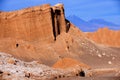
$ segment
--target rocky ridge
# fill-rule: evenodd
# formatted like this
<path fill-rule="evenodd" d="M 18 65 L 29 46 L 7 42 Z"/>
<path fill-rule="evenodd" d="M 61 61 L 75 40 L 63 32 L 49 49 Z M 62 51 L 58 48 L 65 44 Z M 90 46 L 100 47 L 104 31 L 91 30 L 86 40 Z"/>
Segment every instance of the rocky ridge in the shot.
<path fill-rule="evenodd" d="M 91 32 L 85 33 L 89 39 L 93 40 L 94 41 L 99 44 L 101 44 L 112 47 L 120 47 L 120 31 L 119 30 L 117 31 L 111 30 L 106 27 L 107 28 L 103 28 L 99 29 L 95 32 Z"/>

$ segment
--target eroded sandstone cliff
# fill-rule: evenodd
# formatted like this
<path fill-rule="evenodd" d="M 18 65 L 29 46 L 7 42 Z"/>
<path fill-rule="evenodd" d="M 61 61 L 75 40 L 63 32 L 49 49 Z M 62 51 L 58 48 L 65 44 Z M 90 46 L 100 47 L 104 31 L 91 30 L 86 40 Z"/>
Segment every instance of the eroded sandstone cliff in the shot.
<path fill-rule="evenodd" d="M 64 14 L 64 9 L 62 4 L 58 4 L 52 7 L 48 4 L 45 4 L 45 5 L 29 8 L 28 8 L 21 10 L 10 12 L 1 12 L 0 15 L 0 29 L 1 35 L 0 33 L 0 38 L 11 38 L 24 40 L 29 41 L 34 41 L 38 40 L 45 41 L 49 42 L 54 41 L 54 40 L 58 34 L 59 35 L 61 32 L 65 32 L 66 30 L 66 24 Z"/>
<path fill-rule="evenodd" d="M 0 74 L 0 80 L 4 75 L 6 76 L 10 76 L 6 78 L 13 78 L 14 73 L 6 74 L 4 74 L 4 70 L 6 72 L 17 71 L 15 72 L 17 79 L 21 78 L 27 78 L 28 80 L 31 78 L 38 79 L 47 78 L 47 80 L 49 80 L 52 76 L 52 80 L 55 79 L 73 76 L 81 76 L 81 73 L 85 78 L 89 66 L 92 68 L 115 68 L 113 67 L 119 68 L 120 64 L 120 60 L 119 56 L 120 48 L 112 48 L 104 46 L 99 45 L 90 40 L 90 39 L 86 38 L 85 34 L 82 32 L 71 23 L 67 20 L 65 19 L 64 14 L 64 7 L 62 4 L 58 4 L 52 7 L 48 4 L 40 6 L 25 9 L 17 11 L 11 12 L 0 12 L 0 52 L 4 52 L 12 55 L 12 57 L 5 57 L 4 54 L 0 54 Z M 43 70 L 40 74 L 38 67 L 42 69 L 45 69 L 43 68 L 38 66 L 42 64 L 43 64 L 57 68 L 65 68 L 64 71 L 68 70 L 68 66 L 70 71 L 68 71 L 64 75 L 63 71 L 59 74 L 55 74 L 51 72 L 54 69 L 50 69 L 46 72 Z M 21 70 L 28 71 L 28 67 L 30 67 L 30 73 L 25 74 L 25 73 L 20 71 L 20 74 L 22 74 L 22 77 L 19 77 L 19 71 L 17 70 Z M 119 69 L 116 75 L 116 69 L 115 72 L 114 76 L 119 76 Z M 30 62 L 23 62 L 25 61 L 37 61 L 37 63 L 35 62 L 35 64 Z M 31 76 L 32 71 L 31 70 L 33 70 L 33 72 L 37 72 L 38 69 L 38 73 L 32 74 L 34 76 Z M 21 59 L 23 63 L 22 65 L 21 63 Z M 27 65 L 31 65 L 27 67 L 26 68 Z M 13 65 L 9 65 L 9 63 L 11 64 Z M 83 72 L 83 68 L 85 68 L 84 70 Z M 96 70 L 94 73 L 96 74 Z M 21 68 L 18 67 L 23 67 Z M 91 72 L 90 75 L 91 77 Z M 46 75 L 43 74 L 48 74 Z M 82 73 L 81 72 L 82 69 Z"/>
<path fill-rule="evenodd" d="M 50 6 L 49 4 L 44 4 L 44 5 L 28 8 L 16 11 L 8 12 L 0 12 L 0 51 L 3 52 L 9 53 L 17 57 L 26 61 L 35 60 L 33 59 L 38 60 L 46 63 L 50 60 L 49 64 L 53 63 L 54 62 L 59 59 L 58 55 L 56 54 L 54 55 L 52 54 L 56 52 L 48 47 L 52 47 L 53 49 L 53 45 L 56 41 L 57 38 L 60 34 L 67 33 L 70 27 L 70 23 L 69 21 L 65 19 L 64 12 L 64 8 L 63 4 L 58 4 L 54 6 Z M 61 47 L 62 49 L 60 53 L 66 53 L 66 50 L 62 48 L 64 47 L 58 45 L 59 47 L 57 48 Z M 55 47 L 54 48 L 58 46 L 54 46 Z"/>
<path fill-rule="evenodd" d="M 103 54 L 107 55 L 112 53 L 117 54 L 118 52 L 110 48 L 108 53 L 108 48 L 105 49 L 90 41 L 90 40 L 86 38 L 84 34 L 71 23 L 67 20 L 65 19 L 64 14 L 64 7 L 62 4 L 58 4 L 54 6 L 51 7 L 49 4 L 45 4 L 45 5 L 34 7 L 16 11 L 10 12 L 1 12 L 0 15 L 0 33 L 1 31 L 0 38 L 0 50 L 1 52 L 5 52 L 11 54 L 15 57 L 25 61 L 31 61 L 36 60 L 40 62 L 41 63 L 51 66 L 56 62 L 61 59 L 66 57 L 75 59 L 79 61 L 83 60 L 84 63 L 91 64 L 82 56 L 86 56 L 89 61 L 92 61 L 93 64 L 97 62 L 93 62 L 94 58 L 88 56 L 90 56 L 89 54 L 98 56 L 98 54 L 101 58 L 102 54 Z M 114 57 L 113 54 L 112 57 Z"/>
<path fill-rule="evenodd" d="M 105 45 L 112 47 L 120 47 L 120 31 L 118 30 L 119 31 L 114 31 L 107 28 L 103 28 L 99 29 L 97 30 L 99 31 L 86 33 L 87 37 L 92 40 L 96 42 L 97 43 Z"/>

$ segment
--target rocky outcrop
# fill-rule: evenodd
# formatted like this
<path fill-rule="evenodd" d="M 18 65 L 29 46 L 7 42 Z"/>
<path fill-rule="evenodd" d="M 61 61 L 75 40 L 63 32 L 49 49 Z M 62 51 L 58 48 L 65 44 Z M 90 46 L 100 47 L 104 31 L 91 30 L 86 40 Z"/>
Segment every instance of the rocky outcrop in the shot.
<path fill-rule="evenodd" d="M 37 40 L 50 42 L 54 41 L 55 38 L 56 40 L 56 36 L 60 34 L 62 32 L 66 32 L 66 24 L 64 14 L 64 6 L 62 4 L 58 4 L 52 7 L 48 4 L 45 4 L 45 5 L 33 7 L 32 8 L 28 8 L 21 10 L 10 12 L 1 12 L 0 15 L 0 29 L 1 35 L 0 33 L 0 38 L 11 38 L 24 40 L 29 41 L 35 41 Z"/>
<path fill-rule="evenodd" d="M 77 68 L 75 69 L 65 69 L 67 70 L 52 68 L 47 66 L 39 63 L 39 61 L 25 62 L 21 60 L 15 58 L 11 55 L 9 55 L 5 53 L 0 53 L 0 80 L 56 80 L 62 78 L 74 76 L 76 76 L 76 73 L 78 76 L 82 76 L 78 74 L 79 71 L 80 73 L 82 68 L 78 69 Z M 12 64 L 11 62 L 12 60 Z"/>
<path fill-rule="evenodd" d="M 118 30 L 119 31 L 114 31 L 107 28 L 103 28 L 101 29 L 97 30 L 99 31 L 86 33 L 87 37 L 92 40 L 96 42 L 97 43 L 105 45 L 112 47 L 120 47 L 120 31 Z"/>
<path fill-rule="evenodd" d="M 15 58 L 12 56 L 4 53 L 0 53 L 0 80 L 39 80 L 37 79 L 42 80 L 52 80 L 59 75 L 64 75 L 64 72 L 62 70 L 54 69 L 39 63 L 38 61 L 26 62 L 20 60 Z M 12 60 L 12 62 L 15 61 L 13 62 L 15 63 L 8 62 L 8 60 Z"/>
<path fill-rule="evenodd" d="M 16 11 L 8 12 L 0 12 L 0 50 L 2 52 L 10 53 L 11 54 L 18 58 L 26 61 L 37 60 L 47 63 L 48 61 L 52 59 L 52 64 L 59 58 L 58 55 L 53 55 L 54 51 L 49 48 L 48 47 L 48 46 L 51 47 L 51 43 L 55 43 L 56 39 L 59 35 L 63 33 L 67 33 L 69 29 L 70 25 L 69 21 L 66 20 L 64 16 L 64 8 L 63 4 L 58 4 L 54 6 L 50 6 L 49 4 L 44 4 L 44 5 L 28 8 Z M 49 56 L 47 59 L 46 56 Z M 65 50 L 64 51 L 65 53 Z"/>

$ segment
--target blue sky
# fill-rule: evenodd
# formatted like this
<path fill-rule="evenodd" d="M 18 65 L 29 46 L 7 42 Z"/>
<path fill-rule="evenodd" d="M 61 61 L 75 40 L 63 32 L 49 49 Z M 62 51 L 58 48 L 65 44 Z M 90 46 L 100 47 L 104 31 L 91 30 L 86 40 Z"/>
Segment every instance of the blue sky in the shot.
<path fill-rule="evenodd" d="M 65 7 L 65 12 L 66 16 L 75 15 L 83 19 L 84 20 L 97 19 L 97 18 L 101 19 L 105 19 L 105 20 L 113 22 L 117 24 L 120 24 L 120 0 L 0 0 L 0 10 L 3 11 L 8 11 L 21 9 L 27 7 L 39 5 L 46 3 L 50 3 L 51 5 L 55 5 L 57 3 L 63 3 Z"/>

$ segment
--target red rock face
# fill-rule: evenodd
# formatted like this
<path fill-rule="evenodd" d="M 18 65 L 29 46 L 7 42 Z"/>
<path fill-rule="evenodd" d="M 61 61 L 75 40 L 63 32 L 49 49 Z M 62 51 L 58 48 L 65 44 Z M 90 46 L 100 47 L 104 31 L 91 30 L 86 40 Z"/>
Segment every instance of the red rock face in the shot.
<path fill-rule="evenodd" d="M 55 40 L 53 39 L 62 32 L 64 32 L 66 27 L 65 28 L 66 24 L 64 14 L 63 6 L 62 4 L 56 5 L 53 7 L 52 8 L 49 4 L 45 4 L 45 5 L 29 8 L 17 11 L 11 12 L 1 12 L 0 15 L 0 29 L 1 35 L 0 33 L 0 38 L 9 38 L 20 39 L 28 41 L 34 41 L 38 40 L 50 42 Z"/>
<path fill-rule="evenodd" d="M 44 5 L 40 7 L 36 7 L 20 10 L 21 11 L 9 12 L 2 12 L 0 15 L 1 16 L 0 19 L 1 19 L 0 22 L 0 29 L 1 31 L 0 38 L 10 38 L 19 39 L 31 41 L 40 39 L 44 39 L 43 40 L 49 37 L 49 41 L 50 40 L 53 38 L 54 38 L 52 34 L 52 25 L 51 16 L 50 16 L 51 14 L 50 5 Z M 42 15 L 43 14 L 45 15 Z M 47 26 L 48 25 L 50 26 Z"/>
<path fill-rule="evenodd" d="M 94 60 L 94 56 L 89 56 L 94 54 L 99 53 L 101 56 L 103 53 L 110 54 L 107 50 L 107 48 L 104 50 L 96 44 L 92 42 L 88 39 L 86 38 L 85 34 L 78 29 L 71 23 L 67 20 L 65 19 L 64 14 L 64 10 L 63 5 L 59 4 L 52 7 L 51 6 L 47 4 L 39 7 L 34 7 L 21 10 L 12 12 L 1 12 L 0 15 L 0 33 L 1 31 L 0 38 L 0 52 L 5 52 L 11 54 L 15 57 L 25 61 L 31 61 L 36 60 L 41 62 L 39 63 L 42 63 L 51 66 L 61 59 L 65 58 L 70 58 L 74 60 L 80 61 L 83 59 L 85 63 L 89 65 L 89 64 L 93 66 L 95 62 L 93 63 L 93 61 L 97 61 L 98 63 L 98 60 Z M 113 50 L 111 50 L 112 52 L 110 53 L 116 53 L 117 55 L 117 52 Z M 89 61 L 92 61 L 93 64 L 92 65 Z M 98 37 L 101 39 L 102 36 Z M 69 63 L 69 59 L 67 60 Z M 13 62 L 11 61 L 10 61 L 11 63 Z M 75 64 L 77 64 L 76 61 Z M 109 34 L 109 29 L 108 32 Z M 99 63 L 101 62 L 100 60 Z"/>
<path fill-rule="evenodd" d="M 64 7 L 62 4 L 58 4 L 54 6 L 50 6 L 49 4 L 44 4 L 44 5 L 28 8 L 16 11 L 10 12 L 0 12 L 0 47 L 0 51 L 3 52 L 9 53 L 17 57 L 26 61 L 35 60 L 37 60 L 48 63 L 48 61 L 49 59 L 52 63 L 58 59 L 58 56 L 52 54 L 56 51 L 54 51 L 48 47 L 54 48 L 50 45 L 55 42 L 57 37 L 58 36 L 63 33 L 66 33 L 68 30 L 66 23 L 67 23 L 71 24 L 68 22 L 66 22 L 64 15 Z M 65 54 L 65 51 L 62 46 L 62 48 Z M 59 46 L 58 44 L 57 46 Z"/>
<path fill-rule="evenodd" d="M 97 43 L 109 46 L 114 47 L 120 47 L 120 31 L 116 31 L 110 30 L 107 28 L 104 28 L 100 29 L 98 31 L 89 33 L 86 33 L 87 37 L 92 40 L 96 42 Z"/>

